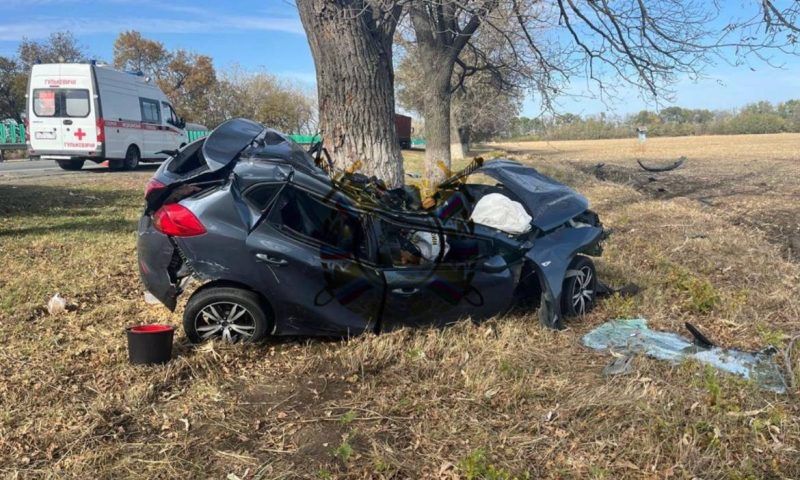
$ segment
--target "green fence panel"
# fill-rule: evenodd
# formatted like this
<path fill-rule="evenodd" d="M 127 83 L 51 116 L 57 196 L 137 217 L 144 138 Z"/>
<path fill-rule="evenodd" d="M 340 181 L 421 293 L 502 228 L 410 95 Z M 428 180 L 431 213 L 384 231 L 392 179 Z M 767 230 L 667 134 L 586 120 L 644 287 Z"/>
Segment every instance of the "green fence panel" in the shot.
<path fill-rule="evenodd" d="M 297 143 L 302 144 L 312 144 L 320 141 L 321 137 L 318 135 L 303 135 L 293 134 L 288 136 Z M 210 133 L 209 131 L 191 130 L 187 130 L 187 136 L 190 143 L 206 136 Z"/>
<path fill-rule="evenodd" d="M 208 135 L 210 131 L 194 130 L 187 130 L 187 135 L 189 142 L 193 142 Z"/>
<path fill-rule="evenodd" d="M 290 134 L 289 137 L 295 142 L 299 144 L 315 144 L 321 140 L 321 135 L 308 135 Z"/>
<path fill-rule="evenodd" d="M 24 144 L 26 141 L 25 130 L 24 125 L 18 125 L 0 124 L 0 144 Z"/>
<path fill-rule="evenodd" d="M 299 144 L 306 144 L 310 145 L 321 141 L 321 135 L 309 135 L 291 134 L 287 136 Z M 206 136 L 210 133 L 209 131 L 193 130 L 187 130 L 187 136 L 190 143 L 198 139 L 202 138 Z"/>

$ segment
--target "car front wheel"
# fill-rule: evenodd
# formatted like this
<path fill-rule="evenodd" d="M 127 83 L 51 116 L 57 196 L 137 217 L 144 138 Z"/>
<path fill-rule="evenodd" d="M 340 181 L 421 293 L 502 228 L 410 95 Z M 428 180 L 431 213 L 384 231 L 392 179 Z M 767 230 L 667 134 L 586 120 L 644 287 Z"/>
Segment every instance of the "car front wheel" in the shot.
<path fill-rule="evenodd" d="M 589 258 L 582 256 L 576 256 L 572 261 L 567 271 L 567 275 L 562 288 L 561 310 L 563 315 L 570 317 L 582 316 L 588 313 L 593 308 L 595 304 L 597 285 L 597 277 L 595 267 L 593 263 Z"/>
<path fill-rule="evenodd" d="M 255 292 L 237 288 L 225 287 L 213 287 L 196 292 L 190 299 L 185 310 L 183 319 L 184 329 L 188 339 L 193 343 L 200 343 L 210 339 L 219 338 L 231 343 L 243 343 L 256 342 L 262 339 L 269 333 L 271 326 L 271 319 L 260 298 Z"/>

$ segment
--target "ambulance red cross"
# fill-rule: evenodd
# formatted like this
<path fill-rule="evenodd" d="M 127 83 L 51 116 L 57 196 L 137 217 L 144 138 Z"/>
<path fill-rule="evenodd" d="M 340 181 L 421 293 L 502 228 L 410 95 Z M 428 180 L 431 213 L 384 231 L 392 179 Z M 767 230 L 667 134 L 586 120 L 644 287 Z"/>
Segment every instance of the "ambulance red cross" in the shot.
<path fill-rule="evenodd" d="M 139 162 L 158 161 L 165 159 L 168 155 L 158 152 L 178 149 L 188 143 L 185 121 L 179 116 L 164 93 L 149 79 L 141 75 L 115 70 L 107 66 L 89 63 L 85 64 L 41 64 L 33 66 L 28 87 L 29 154 L 32 158 L 53 159 L 62 169 L 79 171 L 87 160 L 99 163 L 108 160 L 110 169 L 135 169 Z M 206 129 L 195 125 L 196 129 Z"/>

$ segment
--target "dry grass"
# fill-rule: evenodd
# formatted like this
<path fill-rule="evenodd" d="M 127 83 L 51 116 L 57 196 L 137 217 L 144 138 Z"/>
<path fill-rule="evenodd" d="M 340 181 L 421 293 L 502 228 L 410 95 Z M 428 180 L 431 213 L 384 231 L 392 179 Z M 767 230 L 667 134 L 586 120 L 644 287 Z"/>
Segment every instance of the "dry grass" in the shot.
<path fill-rule="evenodd" d="M 127 365 L 123 327 L 131 323 L 159 321 L 179 325 L 180 315 L 144 304 L 136 273 L 134 231 L 147 172 L 130 175 L 85 174 L 0 184 L 0 343 L 0 361 L 6 368 L 0 387 L 0 473 L 11 478 L 224 478 L 229 474 L 245 478 L 791 478 L 800 477 L 800 408 L 795 397 L 770 394 L 742 381 L 688 363 L 676 366 L 638 357 L 633 375 L 606 379 L 600 373 L 610 356 L 581 347 L 580 336 L 610 318 L 643 315 L 657 328 L 681 331 L 683 321 L 692 321 L 722 343 L 750 349 L 772 341 L 784 347 L 786 337 L 797 334 L 800 315 L 800 274 L 781 246 L 749 223 L 734 224 L 728 211 L 679 196 L 664 198 L 628 185 L 597 179 L 580 168 L 598 160 L 585 153 L 568 157 L 528 156 L 524 158 L 583 191 L 615 232 L 598 267 L 611 283 L 637 282 L 645 291 L 632 299 L 613 298 L 562 333 L 540 329 L 533 314 L 521 314 L 476 325 L 466 322 L 444 330 L 410 330 L 343 341 L 285 339 L 248 347 L 210 344 L 194 350 L 178 334 L 177 357 L 166 367 L 144 368 Z M 792 191 L 781 158 L 754 152 L 751 168 L 775 183 L 775 196 Z M 707 159 L 686 153 L 691 163 L 680 175 L 705 177 L 707 169 L 739 169 L 743 157 Z M 60 317 L 48 317 L 42 306 L 57 290 L 70 301 L 70 311 Z"/>

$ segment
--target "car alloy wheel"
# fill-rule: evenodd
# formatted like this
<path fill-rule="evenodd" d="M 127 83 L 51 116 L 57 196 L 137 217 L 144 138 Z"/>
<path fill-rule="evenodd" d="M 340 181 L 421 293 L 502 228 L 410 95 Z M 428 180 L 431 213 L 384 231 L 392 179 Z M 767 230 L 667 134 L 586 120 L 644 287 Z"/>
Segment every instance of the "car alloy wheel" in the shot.
<path fill-rule="evenodd" d="M 207 305 L 199 311 L 195 318 L 194 327 L 202 341 L 214 338 L 221 338 L 230 343 L 251 341 L 256 330 L 256 323 L 253 316 L 245 306 L 232 302 L 225 302 L 221 301 Z"/>
<path fill-rule="evenodd" d="M 584 256 L 578 255 L 572 261 L 567 271 L 567 275 L 562 286 L 561 303 L 561 308 L 562 314 L 568 317 L 579 317 L 587 314 L 593 309 L 595 305 L 597 285 L 597 275 L 593 262 L 588 258 Z"/>
<path fill-rule="evenodd" d="M 573 309 L 577 315 L 586 315 L 588 308 L 594 300 L 594 273 L 589 265 L 586 265 L 577 271 L 573 285 L 573 289 L 570 293 L 570 300 L 572 303 Z"/>

